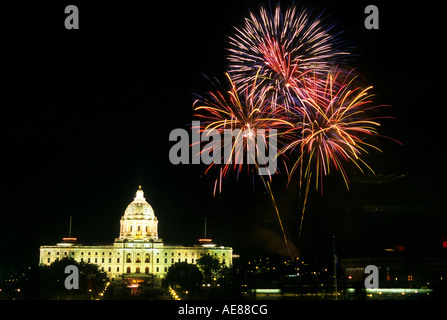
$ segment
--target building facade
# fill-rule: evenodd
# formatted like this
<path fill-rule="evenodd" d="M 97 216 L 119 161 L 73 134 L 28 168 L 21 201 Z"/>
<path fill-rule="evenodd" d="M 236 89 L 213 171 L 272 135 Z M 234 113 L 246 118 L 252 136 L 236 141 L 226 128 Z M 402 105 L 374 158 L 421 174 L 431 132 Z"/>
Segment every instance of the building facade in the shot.
<path fill-rule="evenodd" d="M 96 264 L 112 278 L 152 275 L 158 278 L 164 278 L 170 266 L 177 262 L 185 262 L 193 264 L 201 257 L 207 254 L 217 257 L 221 263 L 228 267 L 232 265 L 232 247 L 216 246 L 210 239 L 199 239 L 199 244 L 189 247 L 174 245 L 166 245 L 158 236 L 158 221 L 151 206 L 146 200 L 140 186 L 133 201 L 127 207 L 121 219 L 119 236 L 112 245 L 86 246 L 76 243 L 76 238 L 63 238 L 63 242 L 53 245 L 40 247 L 40 265 L 48 265 L 63 258 L 71 258 L 78 262 L 84 262 Z"/>

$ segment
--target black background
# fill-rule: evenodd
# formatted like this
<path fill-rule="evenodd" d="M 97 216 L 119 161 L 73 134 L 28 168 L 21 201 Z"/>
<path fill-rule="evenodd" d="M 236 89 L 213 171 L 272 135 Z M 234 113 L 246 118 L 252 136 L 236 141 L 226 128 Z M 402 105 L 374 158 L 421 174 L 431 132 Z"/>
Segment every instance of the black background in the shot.
<path fill-rule="evenodd" d="M 259 1 L 110 2 L 106 1 L 54 2 L 2 5 L 2 101 L 0 145 L 2 152 L 0 235 L 0 266 L 38 264 L 38 246 L 53 244 L 68 233 L 69 216 L 73 216 L 72 233 L 84 244 L 112 243 L 119 230 L 119 220 L 140 184 L 159 221 L 159 236 L 167 243 L 191 244 L 203 234 L 203 219 L 208 218 L 208 235 L 219 244 L 232 246 L 236 252 L 246 256 L 273 253 L 286 254 L 275 212 L 261 182 L 251 177 L 229 178 L 221 193 L 213 197 L 214 174 L 203 176 L 203 165 L 172 165 L 169 161 L 169 133 L 176 128 L 184 128 L 191 123 L 193 94 L 203 94 L 213 88 L 205 76 L 224 80 L 226 39 L 248 14 L 249 10 L 257 11 Z M 444 134 L 445 84 L 445 60 L 441 8 L 427 3 L 416 5 L 400 1 L 374 1 L 379 8 L 380 30 L 366 30 L 364 9 L 370 1 L 298 1 L 297 5 L 327 12 L 347 41 L 355 47 L 353 66 L 366 75 L 365 81 L 374 85 L 377 103 L 393 106 L 382 110 L 384 115 L 396 118 L 382 121 L 381 133 L 400 141 L 400 145 L 388 139 L 373 140 L 384 152 L 372 152 L 366 159 L 378 175 L 362 175 L 350 168 L 351 188 L 347 191 L 339 174 L 326 178 L 323 195 L 311 189 L 301 240 L 297 238 L 299 222 L 297 179 L 286 189 L 284 177 L 275 177 L 272 185 L 290 243 L 305 257 L 330 259 L 332 251 L 331 235 L 336 234 L 338 255 L 342 257 L 376 254 L 386 248 L 401 245 L 410 253 L 435 256 L 446 233 Z M 80 30 L 64 29 L 64 7 L 76 3 L 80 12 Z M 286 7 L 291 1 L 281 1 L 281 6 Z"/>

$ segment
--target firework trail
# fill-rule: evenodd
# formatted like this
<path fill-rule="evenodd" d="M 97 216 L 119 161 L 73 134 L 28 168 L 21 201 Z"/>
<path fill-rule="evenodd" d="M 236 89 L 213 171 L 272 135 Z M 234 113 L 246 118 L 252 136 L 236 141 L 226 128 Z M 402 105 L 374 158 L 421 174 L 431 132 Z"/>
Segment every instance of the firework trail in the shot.
<path fill-rule="evenodd" d="M 377 128 L 381 125 L 376 121 L 380 118 L 369 117 L 370 111 L 380 106 L 372 104 L 372 96 L 370 92 L 372 86 L 365 88 L 355 86 L 356 77 L 336 70 L 323 77 L 315 73 L 304 80 L 304 85 L 306 96 L 301 99 L 297 118 L 301 120 L 295 124 L 295 132 L 291 131 L 287 133 L 295 135 L 295 139 L 279 152 L 298 151 L 299 156 L 293 165 L 289 173 L 289 180 L 298 168 L 300 172 L 300 182 L 304 182 L 305 189 L 300 228 L 301 232 L 307 196 L 312 178 L 314 175 L 316 189 L 320 188 L 322 193 L 323 183 L 323 177 L 329 175 L 333 169 L 340 172 L 348 189 L 349 189 L 349 180 L 344 167 L 344 163 L 352 163 L 363 173 L 364 167 L 374 173 L 370 166 L 362 159 L 363 154 L 367 154 L 367 148 L 380 150 L 375 146 L 364 141 L 366 137 L 378 135 Z M 325 83 L 324 87 L 319 86 L 322 79 Z"/>
<path fill-rule="evenodd" d="M 199 98 L 194 103 L 195 116 L 203 120 L 199 128 L 192 128 L 198 130 L 200 134 L 214 130 L 221 135 L 225 135 L 227 129 L 232 132 L 236 131 L 235 141 L 231 149 L 230 159 L 225 159 L 221 157 L 219 173 L 215 181 L 213 195 L 217 191 L 222 192 L 222 180 L 233 170 L 238 177 L 245 165 L 248 170 L 253 172 L 258 169 L 258 163 L 254 157 L 244 162 L 244 157 L 249 153 L 248 146 L 252 145 L 258 148 L 258 144 L 254 143 L 255 135 L 258 139 L 257 130 L 263 130 L 264 146 L 267 138 L 271 139 L 270 129 L 275 129 L 281 133 L 275 133 L 275 139 L 279 140 L 281 145 L 289 143 L 286 139 L 283 143 L 281 137 L 286 135 L 289 129 L 293 129 L 294 125 L 288 121 L 283 108 L 274 108 L 268 94 L 269 88 L 258 88 L 256 78 L 252 85 L 246 89 L 243 95 L 239 93 L 229 74 L 226 74 L 231 87 L 230 91 L 217 90 L 209 92 L 208 98 Z M 287 249 L 291 255 L 282 221 L 270 185 L 271 175 L 267 178 L 260 176 L 275 209 Z M 211 163 L 206 170 L 205 175 L 215 164 Z M 199 152 L 206 153 L 210 151 L 205 147 Z M 269 150 L 276 155 L 278 150 Z M 221 150 L 226 148 L 220 145 Z"/>
<path fill-rule="evenodd" d="M 242 91 L 252 84 L 254 79 L 259 72 L 260 85 L 275 88 L 272 92 L 279 104 L 283 105 L 286 109 L 296 102 L 297 98 L 305 96 L 303 85 L 303 78 L 309 72 L 326 73 L 334 66 L 342 63 L 349 53 L 341 49 L 344 45 L 338 34 L 331 34 L 334 25 L 328 25 L 323 22 L 322 14 L 313 19 L 311 11 L 303 9 L 299 11 L 294 7 L 290 7 L 283 13 L 278 5 L 274 11 L 270 12 L 261 6 L 259 16 L 251 12 L 242 28 L 236 28 L 234 35 L 229 38 L 229 53 L 227 57 L 229 64 L 229 71 L 235 83 Z"/>

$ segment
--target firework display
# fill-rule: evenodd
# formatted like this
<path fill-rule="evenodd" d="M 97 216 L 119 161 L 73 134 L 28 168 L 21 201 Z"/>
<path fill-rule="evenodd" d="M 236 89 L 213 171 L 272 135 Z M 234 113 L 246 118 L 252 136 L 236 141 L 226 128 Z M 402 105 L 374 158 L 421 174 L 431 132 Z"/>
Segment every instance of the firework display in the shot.
<path fill-rule="evenodd" d="M 277 158 L 281 158 L 289 178 L 299 171 L 300 195 L 303 193 L 300 234 L 310 185 L 314 180 L 316 189 L 323 190 L 323 178 L 335 171 L 340 172 L 348 189 L 349 179 L 345 166 L 352 165 L 362 172 L 365 168 L 372 170 L 363 159 L 370 149 L 380 149 L 368 142 L 368 136 L 378 135 L 379 117 L 371 117 L 371 111 L 377 107 L 373 102 L 372 86 L 363 87 L 354 72 L 354 68 L 345 64 L 349 52 L 345 51 L 346 44 L 338 34 L 333 34 L 334 25 L 325 23 L 320 15 L 313 19 L 312 11 L 290 7 L 284 11 L 278 6 L 272 12 L 261 6 L 258 15 L 251 13 L 241 28 L 236 28 L 234 33 L 229 39 L 228 70 L 227 74 L 229 90 L 210 92 L 209 98 L 196 101 L 194 105 L 195 115 L 203 120 L 201 131 L 211 128 L 221 132 L 227 128 L 237 128 L 244 130 L 274 129 L 278 140 Z M 221 188 L 222 177 L 228 174 L 232 169 L 239 174 L 244 166 L 224 163 L 215 182 L 214 193 L 219 180 L 219 192 Z M 271 180 L 262 179 L 276 210 L 286 243 L 286 237 L 270 185 Z M 233 149 L 234 157 L 242 157 L 248 152 L 247 148 Z M 240 135 L 235 139 L 250 139 L 250 130 L 248 135 Z M 258 166 L 256 161 L 246 165 Z"/>

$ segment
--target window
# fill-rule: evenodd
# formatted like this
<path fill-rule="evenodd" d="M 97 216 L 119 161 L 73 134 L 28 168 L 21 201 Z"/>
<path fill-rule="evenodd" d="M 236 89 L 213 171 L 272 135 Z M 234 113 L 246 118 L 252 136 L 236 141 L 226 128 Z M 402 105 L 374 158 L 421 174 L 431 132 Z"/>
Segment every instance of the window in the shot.
<path fill-rule="evenodd" d="M 157 265 L 159 262 L 159 258 L 157 258 L 156 261 Z"/>
<path fill-rule="evenodd" d="M 51 258 L 48 258 L 47 261 L 49 264 L 51 260 Z"/>
<path fill-rule="evenodd" d="M 95 258 L 95 263 L 97 263 L 97 258 Z"/>
<path fill-rule="evenodd" d="M 105 255 L 105 252 L 102 252 L 102 255 Z"/>
<path fill-rule="evenodd" d="M 89 257 L 87 261 L 89 264 L 91 260 Z"/>
<path fill-rule="evenodd" d="M 98 255 L 98 252 L 95 252 L 95 255 Z"/>
<path fill-rule="evenodd" d="M 111 272 L 111 267 L 108 267 L 108 272 Z"/>
<path fill-rule="evenodd" d="M 102 263 L 104 263 L 104 258 L 102 258 Z"/>
<path fill-rule="evenodd" d="M 146 267 L 145 270 L 145 274 L 149 274 L 149 267 Z"/>
<path fill-rule="evenodd" d="M 129 267 L 127 267 L 127 273 L 130 274 L 131 272 L 131 268 Z"/>
<path fill-rule="evenodd" d="M 131 253 L 128 253 L 127 256 L 126 261 L 127 263 L 131 263 Z"/>
<path fill-rule="evenodd" d="M 48 251 L 48 255 L 51 255 L 50 251 L 49 253 Z"/>
<path fill-rule="evenodd" d="M 171 258 L 171 263 L 174 263 L 174 258 Z"/>
<path fill-rule="evenodd" d="M 413 281 L 413 275 L 408 275 L 408 278 L 407 276 L 408 281 Z"/>
<path fill-rule="evenodd" d="M 137 267 L 136 269 L 136 273 L 139 274 L 140 272 L 140 267 Z"/>
<path fill-rule="evenodd" d="M 145 256 L 145 263 L 149 263 L 150 262 L 150 258 L 149 253 L 146 253 Z"/>
<path fill-rule="evenodd" d="M 167 263 L 167 258 L 165 258 L 164 261 L 164 263 Z"/>
<path fill-rule="evenodd" d="M 120 258 L 117 258 L 117 263 L 119 263 L 120 262 Z"/>
<path fill-rule="evenodd" d="M 112 263 L 112 258 L 109 258 L 108 262 L 111 263 Z"/>
<path fill-rule="evenodd" d="M 119 268 L 118 266 L 116 271 L 119 272 Z"/>

